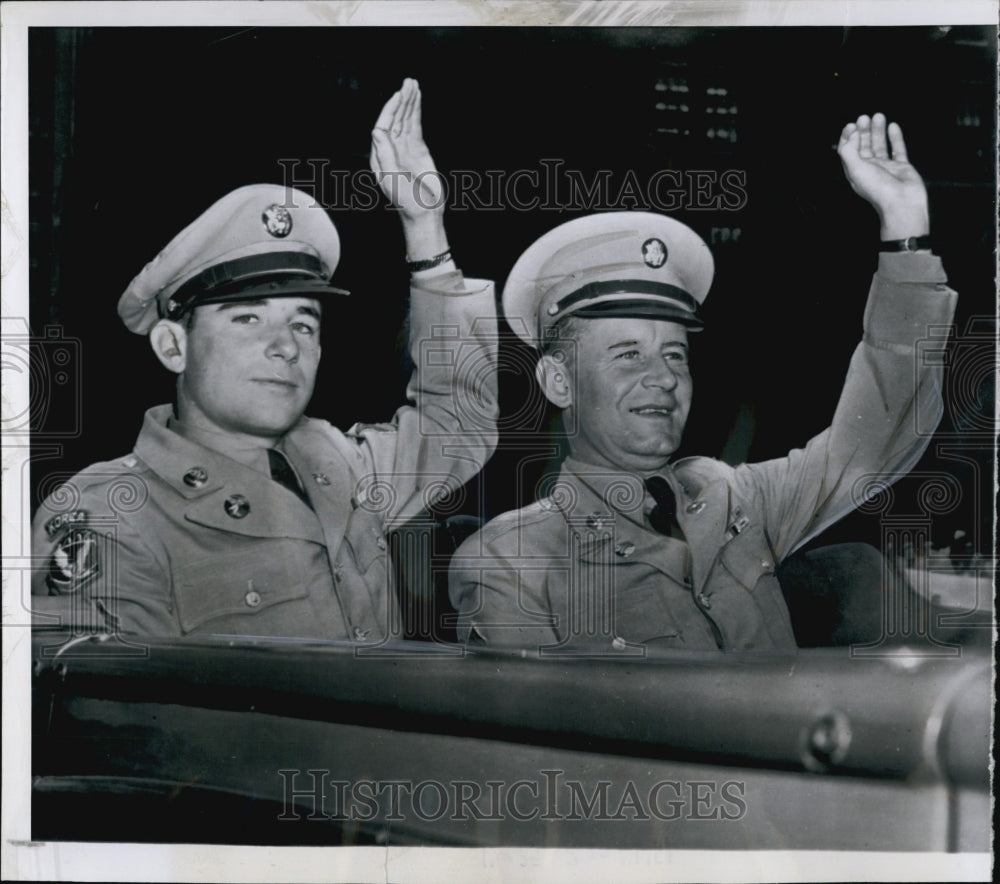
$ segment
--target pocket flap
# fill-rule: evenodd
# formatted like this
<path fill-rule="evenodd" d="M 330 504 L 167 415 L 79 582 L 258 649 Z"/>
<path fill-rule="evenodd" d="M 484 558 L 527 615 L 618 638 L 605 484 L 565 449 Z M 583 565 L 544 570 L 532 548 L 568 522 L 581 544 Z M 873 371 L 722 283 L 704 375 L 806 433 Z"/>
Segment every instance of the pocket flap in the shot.
<path fill-rule="evenodd" d="M 221 555 L 199 561 L 177 570 L 174 587 L 179 619 L 182 630 L 187 633 L 212 620 L 223 617 L 251 616 L 281 603 L 307 597 L 308 591 L 302 566 L 285 541 L 255 543 L 252 553 Z"/>
<path fill-rule="evenodd" d="M 640 588 L 621 590 L 615 594 L 614 628 L 615 636 L 633 643 L 643 643 L 653 639 L 675 637 L 679 635 L 679 630 L 670 615 L 669 609 L 657 590 L 652 587 L 638 587 Z"/>

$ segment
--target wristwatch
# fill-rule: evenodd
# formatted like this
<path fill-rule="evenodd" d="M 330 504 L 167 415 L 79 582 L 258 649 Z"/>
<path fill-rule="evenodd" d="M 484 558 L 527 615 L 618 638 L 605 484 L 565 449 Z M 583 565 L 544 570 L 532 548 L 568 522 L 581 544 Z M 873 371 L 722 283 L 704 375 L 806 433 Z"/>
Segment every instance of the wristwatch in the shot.
<path fill-rule="evenodd" d="M 929 235 L 922 236 L 913 236 L 897 240 L 885 240 L 881 241 L 880 248 L 880 252 L 913 252 L 931 249 L 931 239 Z"/>

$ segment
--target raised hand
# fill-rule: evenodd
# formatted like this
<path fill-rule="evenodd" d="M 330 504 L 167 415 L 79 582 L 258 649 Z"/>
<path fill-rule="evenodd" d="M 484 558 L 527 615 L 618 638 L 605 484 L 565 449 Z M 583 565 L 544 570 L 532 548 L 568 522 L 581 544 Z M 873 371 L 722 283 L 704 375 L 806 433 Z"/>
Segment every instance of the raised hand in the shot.
<path fill-rule="evenodd" d="M 390 202 L 399 212 L 403 222 L 409 260 L 418 260 L 430 257 L 447 249 L 442 220 L 445 206 L 444 184 L 423 137 L 421 121 L 421 94 L 417 80 L 407 78 L 400 89 L 385 103 L 372 132 L 371 167 L 382 190 Z"/>
<path fill-rule="evenodd" d="M 929 231 L 929 210 L 926 190 L 921 176 L 909 162 L 902 131 L 898 124 L 890 123 L 887 128 L 885 114 L 877 113 L 870 118 L 866 115 L 859 116 L 856 122 L 848 123 L 841 132 L 838 150 L 847 178 L 853 189 L 876 209 L 881 221 L 881 236 L 884 241 L 926 235 Z"/>

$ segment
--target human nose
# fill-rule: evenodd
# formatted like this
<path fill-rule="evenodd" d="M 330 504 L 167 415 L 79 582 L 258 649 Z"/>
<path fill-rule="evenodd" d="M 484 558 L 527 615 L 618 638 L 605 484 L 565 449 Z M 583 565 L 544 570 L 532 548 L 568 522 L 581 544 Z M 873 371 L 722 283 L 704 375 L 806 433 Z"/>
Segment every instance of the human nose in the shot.
<path fill-rule="evenodd" d="M 287 325 L 281 324 L 273 329 L 270 333 L 270 337 L 266 349 L 266 355 L 270 358 L 276 357 L 282 359 L 289 364 L 293 364 L 299 359 L 299 344 L 293 332 Z"/>
<path fill-rule="evenodd" d="M 673 390 L 677 385 L 678 379 L 676 374 L 668 363 L 664 360 L 656 360 L 649 368 L 643 377 L 643 385 L 650 388 L 657 387 L 667 390 Z"/>

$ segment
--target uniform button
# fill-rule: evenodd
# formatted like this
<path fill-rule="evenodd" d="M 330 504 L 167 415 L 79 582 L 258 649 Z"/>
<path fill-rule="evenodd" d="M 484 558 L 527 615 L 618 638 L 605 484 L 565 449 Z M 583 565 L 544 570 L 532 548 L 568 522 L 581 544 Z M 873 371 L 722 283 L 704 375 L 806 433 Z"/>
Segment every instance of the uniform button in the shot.
<path fill-rule="evenodd" d="M 706 505 L 704 501 L 694 501 L 686 507 L 686 512 L 690 514 L 694 514 L 699 512 L 703 510 Z"/>
<path fill-rule="evenodd" d="M 761 559 L 761 566 L 765 571 L 772 570 L 773 564 L 770 560 L 766 559 Z"/>
<path fill-rule="evenodd" d="M 261 601 L 261 597 L 258 592 L 251 590 L 245 594 L 245 602 L 250 607 L 256 607 L 260 605 Z"/>
<path fill-rule="evenodd" d="M 698 602 L 703 608 L 707 609 L 711 609 L 712 605 L 711 600 L 709 596 L 702 592 L 698 594 L 697 598 Z"/>
<path fill-rule="evenodd" d="M 385 539 L 383 537 L 379 536 L 376 541 L 376 545 L 379 550 L 385 550 L 387 546 Z"/>
<path fill-rule="evenodd" d="M 184 483 L 190 487 L 195 488 L 200 488 L 208 481 L 208 474 L 206 469 L 200 466 L 196 466 L 189 469 L 185 474 L 183 478 Z"/>
<path fill-rule="evenodd" d="M 250 504 L 245 496 L 238 494 L 232 494 L 224 503 L 225 510 L 229 516 L 235 519 L 243 519 L 250 511 Z"/>
<path fill-rule="evenodd" d="M 627 645 L 626 641 L 622 638 L 617 636 L 612 639 L 612 648 L 616 650 L 620 651 L 625 649 Z"/>
<path fill-rule="evenodd" d="M 632 555 L 635 550 L 635 544 L 630 541 L 624 541 L 615 546 L 615 553 L 620 557 L 626 558 Z"/>
<path fill-rule="evenodd" d="M 359 641 L 363 641 L 367 639 L 370 630 L 364 630 L 360 627 L 356 626 L 353 630 L 353 635 L 355 640 Z"/>
<path fill-rule="evenodd" d="M 329 486 L 331 483 L 331 481 L 327 475 L 323 473 L 314 473 L 313 476 L 314 480 L 320 485 L 325 486 Z"/>

